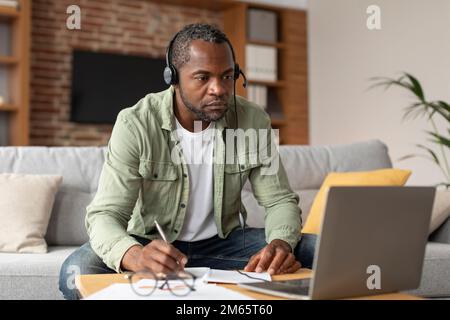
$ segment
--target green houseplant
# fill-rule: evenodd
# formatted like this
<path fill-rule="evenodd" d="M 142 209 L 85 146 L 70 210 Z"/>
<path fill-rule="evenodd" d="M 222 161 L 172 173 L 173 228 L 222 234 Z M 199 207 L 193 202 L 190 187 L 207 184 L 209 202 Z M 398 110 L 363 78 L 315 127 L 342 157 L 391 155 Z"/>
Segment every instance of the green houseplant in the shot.
<path fill-rule="evenodd" d="M 397 79 L 381 77 L 377 77 L 370 79 L 375 83 L 370 87 L 384 87 L 386 90 L 391 87 L 399 87 L 405 89 L 413 94 L 415 101 L 405 108 L 403 119 L 411 118 L 426 117 L 432 129 L 425 132 L 428 137 L 428 140 L 434 144 L 435 148 L 428 147 L 418 143 L 416 146 L 427 153 L 423 154 L 412 154 L 402 157 L 401 160 L 413 157 L 424 157 L 434 162 L 440 168 L 446 180 L 438 184 L 450 188 L 450 164 L 446 154 L 450 149 L 450 105 L 446 102 L 441 100 L 433 101 L 428 101 L 425 96 L 424 92 L 420 83 L 415 77 L 405 72 Z M 445 133 L 439 132 L 436 125 L 436 119 L 441 116 L 448 125 Z"/>

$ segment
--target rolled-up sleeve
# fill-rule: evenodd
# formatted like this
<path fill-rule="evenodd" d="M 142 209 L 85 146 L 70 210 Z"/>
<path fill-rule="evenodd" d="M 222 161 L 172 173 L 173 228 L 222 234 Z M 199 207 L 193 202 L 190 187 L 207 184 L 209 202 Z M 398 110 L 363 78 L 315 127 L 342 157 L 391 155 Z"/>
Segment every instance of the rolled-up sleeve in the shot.
<path fill-rule="evenodd" d="M 276 239 L 284 240 L 294 249 L 300 239 L 301 219 L 301 211 L 299 207 L 299 196 L 291 190 L 286 173 L 279 155 L 278 148 L 275 144 L 272 130 L 270 126 L 270 121 L 268 118 L 267 131 L 268 132 L 266 141 L 260 141 L 259 152 L 262 165 L 253 169 L 249 177 L 255 197 L 259 204 L 265 208 L 265 231 L 267 244 Z"/>
<path fill-rule="evenodd" d="M 100 178 L 97 192 L 93 200 L 87 208 L 85 223 L 92 248 L 108 267 L 118 272 L 122 271 L 120 267 L 121 261 L 125 253 L 131 246 L 140 245 L 136 240 L 127 233 L 127 226 L 137 200 L 142 181 L 139 171 L 139 163 L 140 155 L 138 141 L 132 125 L 121 112 L 114 126 L 107 150 L 105 161 Z"/>

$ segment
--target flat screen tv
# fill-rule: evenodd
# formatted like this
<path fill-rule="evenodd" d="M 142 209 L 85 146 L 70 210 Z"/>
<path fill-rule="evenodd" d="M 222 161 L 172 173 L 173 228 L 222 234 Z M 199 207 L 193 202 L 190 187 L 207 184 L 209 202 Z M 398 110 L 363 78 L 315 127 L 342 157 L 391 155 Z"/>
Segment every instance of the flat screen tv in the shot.
<path fill-rule="evenodd" d="M 165 59 L 159 58 L 152 58 L 106 53 L 92 52 L 74 50 L 72 62 L 71 120 L 78 123 L 113 124 L 120 110 L 132 106 L 147 94 L 161 91 L 169 87 L 163 79 L 163 72 L 165 65 Z"/>

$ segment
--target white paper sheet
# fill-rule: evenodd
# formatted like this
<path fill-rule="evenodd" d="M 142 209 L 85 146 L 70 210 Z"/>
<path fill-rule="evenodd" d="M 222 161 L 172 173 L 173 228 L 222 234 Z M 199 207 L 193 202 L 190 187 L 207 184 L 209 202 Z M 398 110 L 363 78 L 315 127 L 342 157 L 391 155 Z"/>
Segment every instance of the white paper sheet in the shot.
<path fill-rule="evenodd" d="M 129 284 L 121 283 L 114 284 L 87 297 L 85 300 L 253 300 L 252 298 L 235 291 L 212 284 L 206 284 L 199 281 L 195 286 L 195 291 L 191 291 L 188 295 L 181 297 L 177 297 L 167 290 L 155 290 L 149 297 L 142 297 L 134 293 Z"/>
<path fill-rule="evenodd" d="M 256 282 L 271 281 L 271 276 L 267 273 L 245 272 L 240 273 L 236 271 L 226 270 L 210 269 L 208 273 L 203 278 L 204 282 L 210 282 L 223 283 L 234 284 L 243 283 Z"/>
<path fill-rule="evenodd" d="M 205 267 L 200 267 L 198 268 L 185 268 L 185 272 L 186 271 L 196 276 L 197 279 L 200 279 L 204 282 L 224 283 L 231 284 L 245 283 L 254 282 L 271 281 L 271 276 L 267 272 L 263 273 L 249 272 L 241 272 L 249 276 L 243 275 L 237 271 L 231 270 L 227 270 L 213 269 Z"/>

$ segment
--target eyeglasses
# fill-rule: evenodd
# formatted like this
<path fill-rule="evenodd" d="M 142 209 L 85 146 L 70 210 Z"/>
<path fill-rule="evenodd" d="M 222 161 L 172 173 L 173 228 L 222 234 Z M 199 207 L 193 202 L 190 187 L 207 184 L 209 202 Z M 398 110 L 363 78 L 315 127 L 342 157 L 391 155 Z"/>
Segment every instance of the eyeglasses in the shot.
<path fill-rule="evenodd" d="M 134 293 L 142 297 L 150 296 L 156 289 L 169 291 L 176 296 L 187 296 L 191 291 L 195 291 L 195 283 L 196 277 L 191 273 L 184 271 L 165 275 L 161 274 L 156 274 L 150 270 L 144 270 L 125 275 L 126 279 L 127 278 Z"/>

